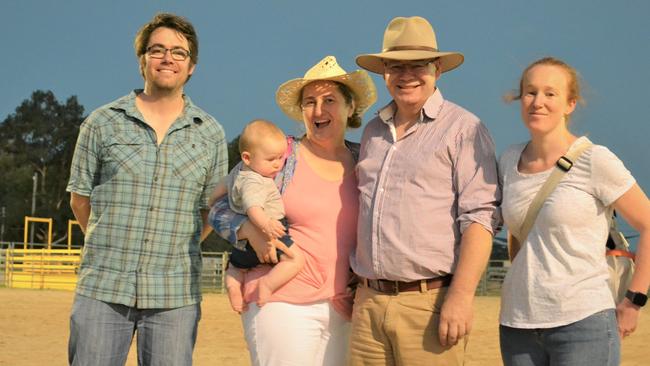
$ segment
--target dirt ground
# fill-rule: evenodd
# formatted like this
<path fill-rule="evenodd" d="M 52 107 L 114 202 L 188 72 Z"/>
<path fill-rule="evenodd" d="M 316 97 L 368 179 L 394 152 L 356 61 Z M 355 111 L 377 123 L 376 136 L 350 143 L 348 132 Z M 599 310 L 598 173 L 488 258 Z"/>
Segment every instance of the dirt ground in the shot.
<path fill-rule="evenodd" d="M 23 290 L 0 288 L 0 366 L 20 366 L 67 365 L 68 318 L 73 296 L 73 292 L 41 290 Z M 238 316 L 229 309 L 227 298 L 222 294 L 205 294 L 202 306 L 203 314 L 199 329 L 198 338 L 194 353 L 194 364 L 198 366 L 226 365 L 231 366 L 249 365 L 248 356 L 242 334 L 242 328 Z M 475 304 L 475 320 L 466 364 L 471 366 L 500 365 L 497 321 L 499 301 L 498 297 L 477 297 Z M 649 307 L 643 310 L 640 326 L 636 333 L 623 342 L 623 366 L 641 365 L 647 365 L 650 352 L 647 345 L 650 334 L 650 312 Z M 126 365 L 137 365 L 133 349 Z"/>

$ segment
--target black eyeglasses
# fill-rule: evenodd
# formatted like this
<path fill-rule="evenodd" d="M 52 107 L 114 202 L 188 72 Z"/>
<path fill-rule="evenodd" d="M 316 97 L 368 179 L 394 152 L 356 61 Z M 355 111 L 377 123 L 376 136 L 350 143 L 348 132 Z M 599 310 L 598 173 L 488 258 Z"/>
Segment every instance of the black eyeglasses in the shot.
<path fill-rule="evenodd" d="M 180 47 L 176 47 L 169 49 L 158 45 L 154 45 L 147 48 L 146 52 L 149 56 L 153 58 L 160 59 L 164 58 L 167 51 L 169 51 L 173 60 L 178 61 L 183 61 L 187 59 L 190 55 L 190 51 L 184 49 Z"/>

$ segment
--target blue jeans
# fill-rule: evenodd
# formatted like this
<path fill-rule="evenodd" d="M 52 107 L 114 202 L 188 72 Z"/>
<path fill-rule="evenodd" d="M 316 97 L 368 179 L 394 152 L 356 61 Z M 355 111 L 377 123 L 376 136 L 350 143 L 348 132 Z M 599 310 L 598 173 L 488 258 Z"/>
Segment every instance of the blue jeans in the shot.
<path fill-rule="evenodd" d="M 582 320 L 564 326 L 542 329 L 521 329 L 500 325 L 500 341 L 502 358 L 505 366 L 540 366 L 545 365 L 562 366 L 615 366 L 620 364 L 620 340 L 618 335 L 616 317 L 614 309 L 609 309 L 594 314 Z"/>
<path fill-rule="evenodd" d="M 125 364 L 134 333 L 137 331 L 137 343 L 138 365 L 191 365 L 193 348 L 196 340 L 198 323 L 201 315 L 200 304 L 173 309 L 139 309 L 119 304 L 108 303 L 76 294 L 70 320 L 70 336 L 68 348 L 70 365 L 112 366 Z"/>

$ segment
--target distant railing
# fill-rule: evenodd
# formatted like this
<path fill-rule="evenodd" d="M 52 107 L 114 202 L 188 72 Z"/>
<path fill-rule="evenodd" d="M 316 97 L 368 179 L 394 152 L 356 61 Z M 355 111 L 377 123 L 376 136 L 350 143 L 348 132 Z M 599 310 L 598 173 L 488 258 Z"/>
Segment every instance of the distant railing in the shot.
<path fill-rule="evenodd" d="M 52 249 L 48 253 L 47 249 L 17 249 L 23 247 L 23 243 L 0 242 L 0 283 L 8 287 L 51 288 L 66 289 L 73 290 L 76 283 L 80 254 L 80 250 Z M 224 293 L 225 289 L 224 281 L 226 264 L 228 260 L 228 252 L 203 252 L 203 267 L 201 279 L 201 286 L 204 291 Z M 507 272 L 510 266 L 510 260 L 490 260 L 477 288 L 477 295 L 498 295 Z M 42 247 L 42 244 L 29 244 L 27 248 L 35 248 Z"/>
<path fill-rule="evenodd" d="M 0 247 L 0 283 L 7 287 L 18 288 L 47 289 L 75 290 L 81 255 L 81 249 L 22 249 L 24 243 L 1 242 Z M 204 291 L 224 293 L 225 289 L 224 282 L 225 270 L 228 259 L 228 252 L 202 252 L 203 266 L 201 278 L 201 286 Z M 42 246 L 42 244 L 27 245 L 30 248 Z"/>
<path fill-rule="evenodd" d="M 477 289 L 477 294 L 482 296 L 489 295 L 495 295 L 499 294 L 503 281 L 510 267 L 510 260 L 490 260 L 487 267 L 482 276 Z"/>
<path fill-rule="evenodd" d="M 225 291 L 225 273 L 226 265 L 228 262 L 228 252 L 202 252 L 203 262 L 203 266 L 201 280 L 201 286 L 204 291 L 214 291 L 224 293 Z"/>
<path fill-rule="evenodd" d="M 80 250 L 30 249 L 19 249 L 11 248 L 4 250 L 4 282 L 5 286 L 15 288 L 50 289 L 73 290 L 76 283 L 80 257 Z"/>

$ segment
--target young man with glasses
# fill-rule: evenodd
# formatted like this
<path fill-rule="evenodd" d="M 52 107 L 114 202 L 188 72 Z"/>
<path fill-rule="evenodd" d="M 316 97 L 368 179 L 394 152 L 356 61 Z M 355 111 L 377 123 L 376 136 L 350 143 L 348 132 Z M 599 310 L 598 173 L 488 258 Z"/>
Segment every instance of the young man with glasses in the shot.
<path fill-rule="evenodd" d="M 85 245 L 70 322 L 69 363 L 73 365 L 124 365 L 133 336 L 137 332 L 138 361 L 142 365 L 190 365 L 201 312 L 200 276 L 201 272 L 200 242 L 208 233 L 206 222 L 209 195 L 227 170 L 227 147 L 223 130 L 214 118 L 196 106 L 183 93 L 183 87 L 193 72 L 198 59 L 198 41 L 193 26 L 184 18 L 171 14 L 158 14 L 140 29 L 135 40 L 135 49 L 145 87 L 92 112 L 81 127 L 72 163 L 70 180 L 67 189 L 71 194 L 71 207 L 85 234 Z"/>
<path fill-rule="evenodd" d="M 367 70 L 383 75 L 387 89 L 393 99 L 365 128 L 361 141 L 361 151 L 357 167 L 360 195 L 357 248 L 351 257 L 351 267 L 361 279 L 354 303 L 350 349 L 350 365 L 462 365 L 467 339 L 472 323 L 472 306 L 474 293 L 490 253 L 492 236 L 500 223 L 497 207 L 500 201 L 494 145 L 487 130 L 477 117 L 459 106 L 444 99 L 436 83 L 441 74 L 459 66 L 464 60 L 462 53 L 439 52 L 432 26 L 422 17 L 398 18 L 392 20 L 386 29 L 382 53 L 357 56 L 357 64 Z"/>

